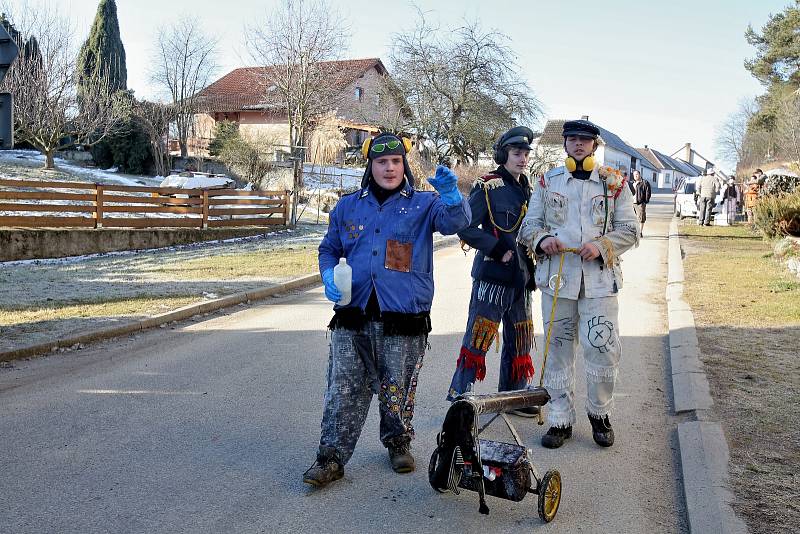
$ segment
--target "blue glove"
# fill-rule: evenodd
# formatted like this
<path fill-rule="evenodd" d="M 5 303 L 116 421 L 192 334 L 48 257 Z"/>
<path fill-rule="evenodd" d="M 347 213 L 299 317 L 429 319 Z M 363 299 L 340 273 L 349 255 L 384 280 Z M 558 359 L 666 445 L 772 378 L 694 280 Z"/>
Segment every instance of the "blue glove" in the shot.
<path fill-rule="evenodd" d="M 448 168 L 439 164 L 436 170 L 436 174 L 435 178 L 428 178 L 429 182 L 435 189 L 439 193 L 443 203 L 447 206 L 459 205 L 462 201 L 462 196 L 457 187 L 458 177 Z"/>
<path fill-rule="evenodd" d="M 322 279 L 325 289 L 325 295 L 327 299 L 334 303 L 340 301 L 342 297 L 340 292 L 334 282 L 334 268 L 329 268 L 322 273 Z"/>

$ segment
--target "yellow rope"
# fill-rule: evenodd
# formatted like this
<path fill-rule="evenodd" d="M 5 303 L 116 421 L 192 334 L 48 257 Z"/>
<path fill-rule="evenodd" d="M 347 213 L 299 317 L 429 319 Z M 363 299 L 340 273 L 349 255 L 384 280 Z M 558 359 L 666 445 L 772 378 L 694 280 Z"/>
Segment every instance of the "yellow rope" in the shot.
<path fill-rule="evenodd" d="M 567 252 L 575 253 L 579 252 L 577 248 L 565 248 L 560 255 L 560 260 L 558 272 L 556 278 L 554 290 L 553 301 L 551 309 L 550 319 L 546 336 L 546 341 L 543 356 L 539 387 L 543 387 L 543 381 L 550 344 L 550 342 L 557 304 L 558 295 L 561 283 L 561 279 L 565 256 Z M 543 411 L 540 408 L 538 420 L 539 425 L 543 425 Z"/>
<path fill-rule="evenodd" d="M 521 208 L 521 212 L 515 224 L 510 228 L 506 229 L 498 225 L 495 221 L 493 215 L 489 198 L 488 188 L 484 186 L 484 190 L 486 199 L 487 208 L 490 220 L 493 226 L 499 230 L 506 233 L 513 233 L 518 229 L 522 222 L 527 211 L 527 204 L 523 203 Z"/>

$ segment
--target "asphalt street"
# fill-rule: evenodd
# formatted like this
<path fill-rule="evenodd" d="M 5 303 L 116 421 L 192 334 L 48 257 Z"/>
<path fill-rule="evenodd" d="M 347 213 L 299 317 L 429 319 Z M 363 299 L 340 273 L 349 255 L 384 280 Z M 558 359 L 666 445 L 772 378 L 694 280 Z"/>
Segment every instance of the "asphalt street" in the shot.
<path fill-rule="evenodd" d="M 607 450 L 594 445 L 586 416 L 580 416 L 572 438 L 561 450 L 544 450 L 538 443 L 546 428 L 528 419 L 512 418 L 539 471 L 559 469 L 564 485 L 560 510 L 552 524 L 541 523 L 536 511 L 536 494 L 516 503 L 489 497 L 490 516 L 479 515 L 477 495 L 464 490 L 460 495 L 434 493 L 427 481 L 427 464 L 448 405 L 445 398 L 466 322 L 471 258 L 454 246 L 435 255 L 436 288 L 430 346 L 420 377 L 415 415 L 417 472 L 395 475 L 379 441 L 376 400 L 344 479 L 320 491 L 302 485 L 301 475 L 313 460 L 318 440 L 328 353 L 326 326 L 332 313 L 320 287 L 130 337 L 92 345 L 85 350 L 19 362 L 11 368 L 0 368 L 0 533 L 59 533 L 456 532 L 686 532 L 675 428 L 680 419 L 671 414 L 667 335 L 664 295 L 671 196 L 654 194 L 642 244 L 622 257 L 625 281 L 619 301 L 623 352 L 613 423 L 618 442 Z M 487 359 L 488 373 L 478 392 L 489 392 L 496 388 L 498 355 L 492 350 Z M 509 432 L 500 425 L 489 428 L 487 438 L 512 441 Z M 582 408 L 585 383 L 578 358 L 578 405 Z M 538 335 L 542 336 L 538 294 L 533 308 Z M 541 353 L 536 361 L 538 384 Z"/>

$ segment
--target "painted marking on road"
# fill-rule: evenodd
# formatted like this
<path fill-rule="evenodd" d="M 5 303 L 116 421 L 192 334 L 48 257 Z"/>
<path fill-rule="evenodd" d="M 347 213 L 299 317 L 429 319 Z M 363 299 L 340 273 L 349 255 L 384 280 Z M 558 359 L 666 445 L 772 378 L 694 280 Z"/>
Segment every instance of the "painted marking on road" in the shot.
<path fill-rule="evenodd" d="M 206 394 L 202 392 L 182 391 L 166 391 L 144 390 L 129 390 L 107 389 L 86 389 L 82 390 L 78 390 L 78 393 L 95 394 L 107 394 L 130 395 L 203 395 Z"/>

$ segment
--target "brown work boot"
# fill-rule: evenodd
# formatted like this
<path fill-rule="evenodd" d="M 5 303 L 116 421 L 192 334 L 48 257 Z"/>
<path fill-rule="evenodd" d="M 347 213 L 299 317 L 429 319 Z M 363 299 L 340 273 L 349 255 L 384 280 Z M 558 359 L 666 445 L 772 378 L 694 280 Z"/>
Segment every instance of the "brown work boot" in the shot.
<path fill-rule="evenodd" d="M 341 479 L 344 474 L 344 469 L 335 454 L 327 455 L 321 452 L 312 466 L 303 474 L 303 482 L 312 486 L 319 488 L 323 487 L 334 481 Z"/>
<path fill-rule="evenodd" d="M 415 461 L 410 451 L 410 442 L 406 442 L 387 446 L 389 456 L 393 470 L 398 473 L 408 473 L 415 470 Z"/>

